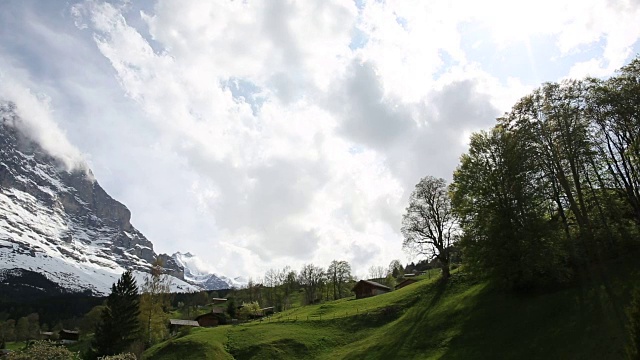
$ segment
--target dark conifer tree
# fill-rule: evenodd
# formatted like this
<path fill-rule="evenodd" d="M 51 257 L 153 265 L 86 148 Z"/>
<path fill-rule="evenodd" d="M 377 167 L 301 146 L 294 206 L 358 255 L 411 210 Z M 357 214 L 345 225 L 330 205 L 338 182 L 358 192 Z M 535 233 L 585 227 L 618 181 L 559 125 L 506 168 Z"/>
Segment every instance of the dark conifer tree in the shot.
<path fill-rule="evenodd" d="M 107 299 L 106 306 L 101 315 L 101 321 L 96 328 L 94 341 L 92 347 L 95 356 L 99 356 L 112 355 L 125 352 L 132 343 L 136 340 L 140 328 L 139 319 L 139 298 L 137 285 L 130 271 L 126 271 L 118 281 L 117 283 L 112 285 L 111 292 Z"/>

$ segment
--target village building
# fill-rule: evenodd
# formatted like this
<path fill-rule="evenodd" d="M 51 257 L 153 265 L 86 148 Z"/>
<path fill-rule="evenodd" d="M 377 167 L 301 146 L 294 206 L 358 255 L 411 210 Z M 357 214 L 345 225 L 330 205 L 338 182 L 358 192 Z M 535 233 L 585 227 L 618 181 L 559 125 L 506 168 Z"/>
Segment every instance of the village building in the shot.
<path fill-rule="evenodd" d="M 412 278 L 410 278 L 404 280 L 395 286 L 396 291 L 397 290 L 402 288 L 406 286 L 414 283 L 418 281 Z"/>
<path fill-rule="evenodd" d="M 214 307 L 211 312 L 200 315 L 194 319 L 201 327 L 211 327 L 226 324 L 224 312 L 224 309 Z"/>
<path fill-rule="evenodd" d="M 43 340 L 52 340 L 54 336 L 54 333 L 52 332 L 46 332 L 40 331 L 40 339 Z"/>
<path fill-rule="evenodd" d="M 169 327 L 171 335 L 177 333 L 180 328 L 185 327 L 198 327 L 200 326 L 198 322 L 193 320 L 171 319 L 169 321 L 170 325 Z"/>
<path fill-rule="evenodd" d="M 378 295 L 389 292 L 392 290 L 386 286 L 373 281 L 365 280 L 360 280 L 354 287 L 352 290 L 356 295 L 356 299 L 359 299 Z"/>
<path fill-rule="evenodd" d="M 79 341 L 79 335 L 80 337 L 79 331 L 75 331 L 63 329 L 59 331 L 58 337 L 59 341 L 63 344 L 70 344 Z"/>
<path fill-rule="evenodd" d="M 261 312 L 263 316 L 267 316 L 275 314 L 274 313 L 274 308 L 273 306 L 271 307 L 267 307 L 260 309 Z"/>

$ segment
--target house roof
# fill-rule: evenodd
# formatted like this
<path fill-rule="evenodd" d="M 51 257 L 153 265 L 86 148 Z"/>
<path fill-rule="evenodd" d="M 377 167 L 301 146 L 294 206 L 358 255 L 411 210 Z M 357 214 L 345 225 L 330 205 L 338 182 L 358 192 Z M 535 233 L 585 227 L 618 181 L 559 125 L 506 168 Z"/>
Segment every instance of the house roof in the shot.
<path fill-rule="evenodd" d="M 59 332 L 63 333 L 72 334 L 79 334 L 79 331 L 76 331 L 63 329 Z"/>
<path fill-rule="evenodd" d="M 386 286 L 373 281 L 365 280 L 360 280 L 354 287 L 352 291 L 355 290 L 356 287 L 363 285 L 371 286 L 374 287 L 389 291 L 391 290 L 390 288 Z"/>
<path fill-rule="evenodd" d="M 213 316 L 217 314 L 222 314 L 223 312 L 223 311 L 221 312 L 208 312 L 200 315 L 195 318 L 196 321 L 204 317 L 211 316 Z M 216 317 L 217 319 L 217 316 Z"/>
<path fill-rule="evenodd" d="M 223 308 L 215 307 L 213 308 L 212 309 L 211 313 L 218 314 L 222 314 L 226 311 Z"/>
<path fill-rule="evenodd" d="M 417 280 L 413 279 L 406 279 L 396 285 L 395 288 L 398 289 L 405 286 L 409 285 L 409 284 L 417 282 Z"/>
<path fill-rule="evenodd" d="M 191 326 L 198 327 L 200 326 L 198 322 L 193 320 L 187 320 L 175 319 L 171 319 L 169 320 L 171 325 L 186 326 Z"/>

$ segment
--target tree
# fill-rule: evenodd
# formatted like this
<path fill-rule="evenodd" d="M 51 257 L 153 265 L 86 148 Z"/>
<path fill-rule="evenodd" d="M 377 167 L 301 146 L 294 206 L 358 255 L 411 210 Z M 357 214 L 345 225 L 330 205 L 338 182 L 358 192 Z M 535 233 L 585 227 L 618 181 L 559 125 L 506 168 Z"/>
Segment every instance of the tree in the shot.
<path fill-rule="evenodd" d="M 403 266 L 399 260 L 392 260 L 390 264 L 389 263 L 388 273 L 392 275 L 395 279 L 396 278 L 400 276 L 403 275 L 404 271 L 404 267 Z"/>
<path fill-rule="evenodd" d="M 410 197 L 409 204 L 403 217 L 401 230 L 404 237 L 403 247 L 411 252 L 438 259 L 441 264 L 443 278 L 448 280 L 450 273 L 449 269 L 450 257 L 450 248 L 457 239 L 457 224 L 452 209 L 451 202 L 444 179 L 428 176 L 420 180 Z"/>
<path fill-rule="evenodd" d="M 0 339 L 3 341 L 15 341 L 16 335 L 16 331 L 15 320 L 11 319 L 8 319 L 0 324 Z"/>
<path fill-rule="evenodd" d="M 236 318 L 236 307 L 235 298 L 233 297 L 229 297 L 227 301 L 227 312 L 231 319 L 232 317 L 232 319 Z"/>
<path fill-rule="evenodd" d="M 321 288 L 325 274 L 323 269 L 312 264 L 304 265 L 300 272 L 299 277 L 299 281 L 300 285 L 304 287 L 306 298 L 306 304 L 312 304 L 317 300 L 317 296 L 318 292 Z"/>
<path fill-rule="evenodd" d="M 369 279 L 381 279 L 385 277 L 387 273 L 384 267 L 380 266 L 373 265 L 369 268 L 368 275 Z"/>
<path fill-rule="evenodd" d="M 87 314 L 85 314 L 80 323 L 80 330 L 81 334 L 87 334 L 94 331 L 97 325 L 100 321 L 102 312 L 104 311 L 105 305 L 97 305 L 90 310 Z"/>
<path fill-rule="evenodd" d="M 533 149 L 535 145 L 527 139 L 532 133 L 511 131 L 503 125 L 498 125 L 490 132 L 482 132 L 472 135 L 468 154 L 462 155 L 461 164 L 455 172 L 452 186 L 453 204 L 463 230 L 462 246 L 466 265 L 471 272 L 491 278 L 512 289 L 523 290 L 564 277 L 565 252 L 560 239 L 560 226 L 556 216 L 549 216 L 549 210 L 554 203 L 547 196 L 547 178 L 541 175 Z"/>
<path fill-rule="evenodd" d="M 170 304 L 170 298 L 171 282 L 170 278 L 163 273 L 162 264 L 160 260 L 156 260 L 152 266 L 151 273 L 146 276 L 141 289 L 140 304 L 140 322 L 142 325 L 142 334 L 147 347 L 163 339 L 167 335 L 168 330 L 166 325 L 168 321 L 167 309 Z"/>
<path fill-rule="evenodd" d="M 329 278 L 329 281 L 332 286 L 333 292 L 333 296 L 334 300 L 341 298 L 343 293 L 345 283 L 351 280 L 351 268 L 350 264 L 346 261 L 339 261 L 333 260 L 327 270 L 327 274 Z"/>
<path fill-rule="evenodd" d="M 259 315 L 261 310 L 260 306 L 258 302 L 254 301 L 254 302 L 245 303 L 243 302 L 242 306 L 240 309 L 239 314 L 238 314 L 241 319 L 245 320 L 249 319 L 253 316 L 257 316 Z"/>
<path fill-rule="evenodd" d="M 140 316 L 138 289 L 136 282 L 132 275 L 131 271 L 126 271 L 116 283 L 112 285 L 111 292 L 107 299 L 106 304 L 101 316 L 101 321 L 96 328 L 94 341 L 92 347 L 93 355 L 99 356 L 112 355 L 120 353 L 128 349 L 137 338 L 140 329 L 139 314 Z"/>

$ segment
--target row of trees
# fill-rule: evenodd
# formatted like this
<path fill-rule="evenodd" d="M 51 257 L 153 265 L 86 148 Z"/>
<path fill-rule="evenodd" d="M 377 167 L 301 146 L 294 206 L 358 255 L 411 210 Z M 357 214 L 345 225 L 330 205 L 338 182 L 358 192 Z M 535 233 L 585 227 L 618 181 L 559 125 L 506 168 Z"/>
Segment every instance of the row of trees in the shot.
<path fill-rule="evenodd" d="M 561 83 L 547 83 L 519 101 L 510 112 L 499 118 L 493 129 L 471 135 L 469 150 L 464 154 L 449 187 L 442 178 L 425 177 L 415 188 L 403 219 L 404 248 L 435 258 L 442 264 L 443 276 L 447 277 L 454 244 L 462 250 L 467 271 L 493 279 L 512 289 L 522 290 L 546 284 L 566 281 L 578 272 L 591 271 L 596 273 L 605 260 L 638 245 L 640 218 L 640 59 L 636 59 L 609 79 L 568 80 Z"/>
<path fill-rule="evenodd" d="M 246 289 L 240 289 L 229 295 L 237 301 L 249 303 L 257 302 L 264 306 L 274 306 L 277 312 L 290 307 L 295 294 L 302 293 L 302 304 L 309 304 L 324 300 L 335 300 L 353 295 L 351 291 L 357 279 L 352 273 L 351 265 L 345 260 L 334 260 L 325 268 L 311 264 L 305 264 L 298 272 L 287 266 L 281 269 L 271 269 L 266 272 L 264 278 L 260 280 L 250 279 Z M 371 266 L 368 273 L 368 279 L 375 279 L 391 287 L 395 286 L 395 279 L 403 275 L 406 268 L 397 260 L 393 260 L 388 267 L 378 266 Z M 411 270 L 416 269 L 416 265 L 412 264 Z"/>

